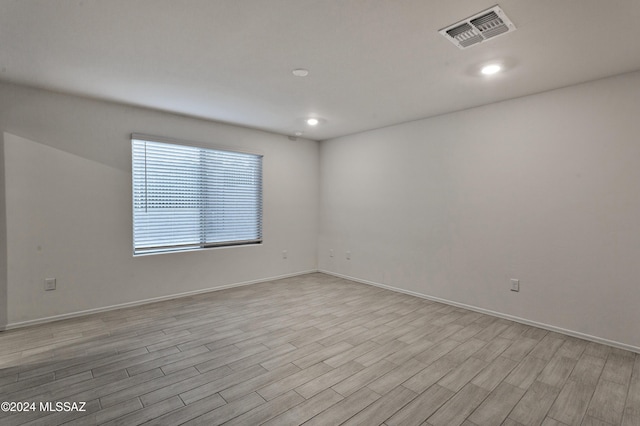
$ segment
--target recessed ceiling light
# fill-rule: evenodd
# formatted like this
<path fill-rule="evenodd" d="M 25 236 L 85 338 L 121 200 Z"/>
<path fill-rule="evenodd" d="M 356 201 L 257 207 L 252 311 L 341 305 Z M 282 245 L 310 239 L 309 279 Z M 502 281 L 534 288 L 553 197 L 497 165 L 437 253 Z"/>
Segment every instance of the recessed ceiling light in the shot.
<path fill-rule="evenodd" d="M 292 72 L 293 75 L 299 77 L 306 77 L 309 73 L 308 69 L 300 68 L 298 69 L 294 69 Z"/>
<path fill-rule="evenodd" d="M 497 64 L 490 64 L 483 67 L 482 66 L 481 73 L 484 75 L 492 75 L 497 73 L 501 71 L 502 69 L 501 65 Z"/>
<path fill-rule="evenodd" d="M 307 124 L 311 126 L 314 126 L 318 124 L 319 122 L 319 120 L 315 118 L 308 118 L 306 121 Z"/>

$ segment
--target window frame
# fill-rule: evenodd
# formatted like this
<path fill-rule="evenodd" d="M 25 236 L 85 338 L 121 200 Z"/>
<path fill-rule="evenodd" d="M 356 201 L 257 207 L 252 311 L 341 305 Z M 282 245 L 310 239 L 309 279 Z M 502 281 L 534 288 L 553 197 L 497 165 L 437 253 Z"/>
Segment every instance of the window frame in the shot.
<path fill-rule="evenodd" d="M 260 246 L 263 242 L 263 195 L 264 191 L 263 184 L 263 165 L 264 153 L 241 150 L 224 146 L 151 135 L 139 133 L 132 133 L 130 138 L 131 148 L 131 157 L 132 225 L 132 251 L 134 257 L 171 253 L 176 253 L 243 246 Z M 134 158 L 134 141 L 138 141 L 174 145 L 203 150 L 234 154 L 243 154 L 259 157 L 259 177 L 257 185 L 257 238 L 249 240 L 231 240 L 215 242 L 207 242 L 202 240 L 198 243 L 167 245 L 160 245 L 152 247 L 136 247 L 136 182 Z M 200 228 L 201 235 L 206 235 L 206 228 L 201 223 L 195 225 Z M 201 211 L 201 216 L 209 213 Z"/>

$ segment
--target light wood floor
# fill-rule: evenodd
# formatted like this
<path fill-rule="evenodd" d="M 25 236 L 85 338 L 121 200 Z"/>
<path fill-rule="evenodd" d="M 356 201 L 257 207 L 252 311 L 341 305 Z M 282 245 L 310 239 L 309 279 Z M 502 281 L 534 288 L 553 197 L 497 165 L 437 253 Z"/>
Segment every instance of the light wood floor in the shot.
<path fill-rule="evenodd" d="M 46 412 L 0 413 L 1 425 L 113 424 L 134 425 L 146 422 L 156 425 L 258 425 L 431 425 L 435 426 L 558 425 L 640 425 L 640 355 L 481 314 L 320 274 L 303 276 L 168 301 L 0 333 L 0 401 L 49 401 L 86 402 L 85 412 Z"/>

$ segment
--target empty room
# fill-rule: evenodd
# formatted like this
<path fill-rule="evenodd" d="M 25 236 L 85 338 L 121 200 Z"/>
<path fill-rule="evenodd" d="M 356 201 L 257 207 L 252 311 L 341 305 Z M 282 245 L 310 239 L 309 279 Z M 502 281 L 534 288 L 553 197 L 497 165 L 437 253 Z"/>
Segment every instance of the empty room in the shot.
<path fill-rule="evenodd" d="M 314 425 L 519 426 L 640 425 L 640 2 L 636 0 L 397 0 L 0 0 L 0 425 Z"/>

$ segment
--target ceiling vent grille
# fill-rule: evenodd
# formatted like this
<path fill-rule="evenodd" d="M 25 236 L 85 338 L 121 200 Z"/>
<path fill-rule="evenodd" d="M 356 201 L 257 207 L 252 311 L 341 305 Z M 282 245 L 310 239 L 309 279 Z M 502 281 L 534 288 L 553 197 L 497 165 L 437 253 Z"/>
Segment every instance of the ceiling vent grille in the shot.
<path fill-rule="evenodd" d="M 517 30 L 515 26 L 498 5 L 488 9 L 483 11 L 468 18 L 440 30 L 439 33 L 449 40 L 459 48 L 464 49 L 503 34 Z"/>

